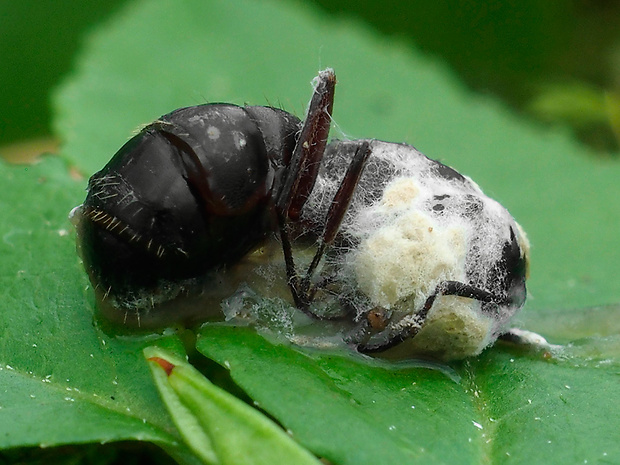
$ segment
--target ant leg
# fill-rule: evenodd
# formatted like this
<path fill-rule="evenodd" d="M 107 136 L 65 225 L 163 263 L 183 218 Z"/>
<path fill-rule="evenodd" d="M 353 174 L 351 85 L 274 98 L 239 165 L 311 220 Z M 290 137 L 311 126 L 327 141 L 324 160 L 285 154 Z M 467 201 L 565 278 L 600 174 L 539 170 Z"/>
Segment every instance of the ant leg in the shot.
<path fill-rule="evenodd" d="M 314 186 L 327 143 L 331 120 L 336 80 L 333 70 L 327 69 L 319 73 L 314 91 L 300 135 L 288 166 L 287 172 L 277 194 L 276 205 L 277 210 L 288 220 L 297 221 L 304 205 Z"/>
<path fill-rule="evenodd" d="M 427 298 L 424 305 L 420 311 L 414 314 L 408 314 L 397 320 L 389 323 L 385 330 L 371 336 L 367 341 L 357 344 L 357 347 L 360 352 L 368 353 L 384 351 L 416 336 L 425 323 L 429 312 L 438 296 L 443 295 L 450 295 L 470 298 L 481 302 L 502 304 L 506 302 L 506 298 L 496 296 L 489 292 L 471 285 L 455 281 L 445 281 L 438 285 L 434 292 Z M 370 329 L 370 323 L 365 322 L 362 331 L 367 334 Z M 360 338 L 359 333 L 353 337 Z"/>
<path fill-rule="evenodd" d="M 314 91 L 300 135 L 288 165 L 286 174 L 279 188 L 276 198 L 275 206 L 282 244 L 288 281 L 295 304 L 300 308 L 304 307 L 299 286 L 300 280 L 295 267 L 289 230 L 289 221 L 297 221 L 304 205 L 314 186 L 322 158 L 324 154 L 330 127 L 336 80 L 333 70 L 327 69 L 318 74 Z"/>
<path fill-rule="evenodd" d="M 324 222 L 324 229 L 319 239 L 318 248 L 314 256 L 312 261 L 300 283 L 300 289 L 302 293 L 306 309 L 312 300 L 316 289 L 311 286 L 311 279 L 325 251 L 326 247 L 332 244 L 340 228 L 340 226 L 348 209 L 358 183 L 371 151 L 370 144 L 368 141 L 364 141 L 357 148 L 331 204 Z"/>
<path fill-rule="evenodd" d="M 441 295 L 450 295 L 475 299 L 481 302 L 492 303 L 504 303 L 506 299 L 504 298 L 497 298 L 496 296 L 489 292 L 471 285 L 455 281 L 446 281 L 439 284 L 436 289 L 435 292 L 428 297 L 422 310 L 420 313 L 424 313 L 424 319 L 432 306 L 436 298 Z"/>
<path fill-rule="evenodd" d="M 309 307 L 317 288 L 311 285 L 311 281 L 314 273 L 327 247 L 332 244 L 338 232 L 343 219 L 347 211 L 368 158 L 371 152 L 370 143 L 366 141 L 359 145 L 350 163 L 331 204 L 324 222 L 324 230 L 320 237 L 317 250 L 310 265 L 301 279 L 296 271 L 293 259 L 292 248 L 287 232 L 287 224 L 282 217 L 279 217 L 281 222 L 281 235 L 289 283 L 296 306 L 313 317 L 320 317 L 312 312 Z"/>
<path fill-rule="evenodd" d="M 293 256 L 288 225 L 289 221 L 297 221 L 306 202 L 314 186 L 325 150 L 330 126 L 336 80 L 333 71 L 328 69 L 319 74 L 303 128 L 291 158 L 287 173 L 278 193 L 276 208 L 288 280 L 296 306 L 312 316 L 316 316 L 308 309 L 316 290 L 311 285 L 311 279 L 326 249 L 334 240 L 347 210 L 371 150 L 369 142 L 365 141 L 358 147 L 330 207 L 325 219 L 324 230 L 319 240 L 318 248 L 312 261 L 303 278 L 297 273 Z"/>

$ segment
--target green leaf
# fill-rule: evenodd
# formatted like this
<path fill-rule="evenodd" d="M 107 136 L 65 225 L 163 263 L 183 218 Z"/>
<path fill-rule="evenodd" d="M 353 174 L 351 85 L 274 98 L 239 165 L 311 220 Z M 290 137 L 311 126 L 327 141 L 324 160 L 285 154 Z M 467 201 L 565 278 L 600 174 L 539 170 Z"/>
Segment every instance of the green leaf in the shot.
<path fill-rule="evenodd" d="M 318 465 L 316 458 L 297 444 L 275 423 L 242 401 L 211 383 L 189 363 L 173 356 L 164 350 L 155 347 L 145 349 L 145 355 L 148 359 L 162 397 L 186 441 L 206 463 L 220 463 L 230 465 L 263 464 L 276 463 L 313 464 Z"/>
<path fill-rule="evenodd" d="M 487 351 L 483 356 L 452 366 L 458 375 L 449 367 L 420 363 L 398 364 L 318 351 L 301 351 L 285 345 L 271 343 L 247 328 L 208 325 L 203 327 L 197 346 L 201 352 L 229 368 L 233 378 L 258 404 L 294 433 L 296 439 L 318 455 L 338 464 L 453 463 L 503 463 L 510 458 L 512 463 L 606 463 L 620 455 L 620 444 L 617 440 L 618 417 L 606 415 L 620 393 L 620 386 L 617 381 L 618 362 L 602 359 L 596 361 L 570 355 L 549 358 L 545 355 L 514 352 L 502 347 Z M 618 336 L 615 341 L 617 357 Z"/>
<path fill-rule="evenodd" d="M 159 392 L 162 399 L 175 424 L 186 443 L 203 462 L 207 464 L 212 464 L 219 463 L 210 439 L 208 435 L 201 427 L 193 412 L 186 407 L 173 388 L 168 379 L 168 374 L 157 361 L 150 359 L 163 358 L 174 365 L 187 364 L 187 362 L 176 360 L 173 362 L 172 356 L 166 352 L 156 347 L 148 347 L 143 350 L 144 356 L 150 361 L 149 366 Z"/>
<path fill-rule="evenodd" d="M 581 82 L 546 85 L 530 104 L 528 109 L 542 119 L 550 121 L 569 121 L 578 127 L 607 121 L 608 117 L 604 91 Z"/>
<path fill-rule="evenodd" d="M 75 8 L 74 0 L 56 0 L 52 2 L 0 2 L 0 81 L 2 85 L 0 92 L 0 144 L 50 134 L 51 109 L 49 99 L 50 90 L 57 85 L 63 74 L 69 69 L 72 58 L 78 48 L 80 36 L 95 22 L 107 15 L 124 0 L 109 0 L 105 2 L 91 2 L 82 4 L 80 8 Z"/>
<path fill-rule="evenodd" d="M 141 349 L 156 342 L 157 336 L 123 336 L 106 333 L 94 319 L 92 299 L 87 281 L 75 252 L 75 236 L 66 215 L 83 192 L 83 182 L 77 182 L 70 177 L 65 163 L 56 158 L 47 158 L 45 162 L 32 166 L 10 166 L 0 162 L 0 181 L 4 189 L 0 200 L 0 277 L 2 296 L 0 305 L 0 448 L 35 446 L 47 447 L 90 442 L 104 443 L 129 439 L 154 442 L 168 448 L 172 455 L 188 454 L 177 446 L 178 436 L 162 405 L 140 353 Z M 170 335 L 162 344 L 179 348 L 179 341 Z"/>

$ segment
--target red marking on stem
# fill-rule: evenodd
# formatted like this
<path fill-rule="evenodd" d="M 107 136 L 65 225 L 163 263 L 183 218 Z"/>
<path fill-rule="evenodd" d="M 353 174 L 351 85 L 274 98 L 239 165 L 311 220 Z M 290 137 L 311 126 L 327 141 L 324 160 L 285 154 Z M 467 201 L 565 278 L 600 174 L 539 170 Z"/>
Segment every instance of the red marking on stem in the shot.
<path fill-rule="evenodd" d="M 175 367 L 173 364 L 159 357 L 152 357 L 147 360 L 155 362 L 161 366 L 164 370 L 166 372 L 167 376 L 170 376 L 172 371 Z"/>

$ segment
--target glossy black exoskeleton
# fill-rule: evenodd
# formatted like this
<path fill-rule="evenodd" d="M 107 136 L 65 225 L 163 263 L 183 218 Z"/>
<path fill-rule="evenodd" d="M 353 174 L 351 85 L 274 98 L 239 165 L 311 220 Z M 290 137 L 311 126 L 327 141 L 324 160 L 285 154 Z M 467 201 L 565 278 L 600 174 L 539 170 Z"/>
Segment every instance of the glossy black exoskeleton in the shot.
<path fill-rule="evenodd" d="M 210 104 L 176 110 L 144 128 L 141 132 L 124 145 L 105 167 L 90 178 L 87 196 L 81 211 L 83 218 L 80 231 L 84 262 L 100 288 L 108 295 L 121 296 L 120 301 L 130 305 L 132 296 L 157 289 L 163 281 L 173 282 L 198 276 L 215 267 L 236 261 L 257 245 L 272 228 L 273 220 L 270 210 L 278 180 L 293 151 L 301 123 L 298 119 L 280 110 L 262 107 L 240 107 L 224 104 Z"/>
<path fill-rule="evenodd" d="M 73 213 L 83 262 L 102 302 L 109 301 L 121 312 L 148 313 L 153 306 L 175 299 L 211 272 L 232 266 L 274 233 L 279 233 L 289 287 L 296 307 L 319 319 L 312 305 L 317 293 L 330 289 L 345 310 L 344 317 L 357 326 L 346 338 L 362 351 L 382 350 L 419 335 L 423 342 L 425 325 L 436 329 L 435 320 L 455 318 L 478 318 L 483 320 L 476 348 L 457 348 L 448 353 L 474 354 L 503 332 L 503 326 L 524 302 L 528 244 L 524 234 L 504 208 L 484 195 L 475 183 L 445 165 L 426 157 L 409 145 L 366 140 L 327 143 L 336 80 L 332 70 L 324 70 L 316 79 L 313 96 L 304 122 L 281 110 L 268 107 L 209 104 L 175 110 L 149 125 L 124 145 L 106 166 L 90 179 L 87 198 Z M 316 252 L 305 273 L 299 273 L 296 267 L 291 236 L 294 231 L 316 239 Z M 446 341 L 467 338 L 444 329 Z"/>

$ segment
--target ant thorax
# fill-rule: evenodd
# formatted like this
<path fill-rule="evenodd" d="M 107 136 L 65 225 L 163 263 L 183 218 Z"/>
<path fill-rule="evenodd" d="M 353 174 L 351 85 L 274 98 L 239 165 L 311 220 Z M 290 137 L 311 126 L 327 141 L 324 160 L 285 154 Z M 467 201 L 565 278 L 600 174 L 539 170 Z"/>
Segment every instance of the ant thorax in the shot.
<path fill-rule="evenodd" d="M 332 252 L 326 257 L 323 274 L 336 281 L 347 305 L 354 309 L 358 319 L 379 308 L 392 321 L 413 318 L 442 282 L 453 281 L 464 282 L 498 295 L 506 295 L 507 287 L 502 278 L 503 251 L 514 233 L 524 254 L 529 250 L 526 236 L 504 207 L 484 194 L 475 182 L 446 166 L 423 155 L 411 146 L 371 140 L 372 155 L 368 160 L 342 224 Z M 422 328 L 412 341 L 417 352 L 432 353 L 444 358 L 457 358 L 478 353 L 494 340 L 523 302 L 516 302 L 512 305 L 489 304 L 474 299 L 452 295 L 444 295 L 437 298 Z M 328 147 L 314 190 L 305 207 L 304 218 L 310 225 L 317 219 L 324 218 L 352 155 L 361 141 L 332 142 Z"/>

